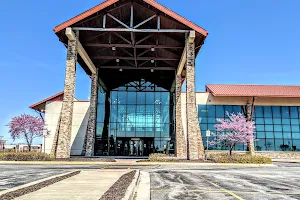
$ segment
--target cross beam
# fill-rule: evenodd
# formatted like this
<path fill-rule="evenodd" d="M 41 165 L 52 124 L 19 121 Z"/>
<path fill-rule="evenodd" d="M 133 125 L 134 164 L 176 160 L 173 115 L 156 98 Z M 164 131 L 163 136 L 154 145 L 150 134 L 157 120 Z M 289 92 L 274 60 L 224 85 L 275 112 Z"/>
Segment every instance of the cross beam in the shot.
<path fill-rule="evenodd" d="M 100 28 L 82 27 L 72 27 L 73 30 L 86 31 L 92 31 L 117 32 L 137 32 L 154 33 L 189 33 L 190 31 L 190 30 L 172 29 L 144 29 L 126 28 Z"/>
<path fill-rule="evenodd" d="M 134 47 L 130 44 L 113 44 L 97 43 L 85 43 L 82 45 L 90 47 L 109 47 L 126 48 L 132 48 Z M 179 46 L 175 46 L 159 45 L 135 45 L 136 48 L 145 48 L 145 49 L 149 48 L 166 49 L 182 49 L 185 47 Z"/>
<path fill-rule="evenodd" d="M 90 58 L 83 47 L 79 40 L 75 37 L 75 33 L 73 32 L 71 28 L 66 28 L 66 32 L 65 33 L 69 40 L 77 40 L 77 50 L 79 54 L 85 63 L 93 74 L 96 74 L 96 70 L 97 70 L 95 66 Z M 105 90 L 107 90 L 107 88 L 101 79 L 99 78 L 100 83 Z"/>
<path fill-rule="evenodd" d="M 145 60 L 143 61 L 148 60 L 152 60 L 169 61 L 176 61 L 180 60 L 176 58 L 172 58 L 158 57 L 136 57 L 138 58 L 132 57 L 128 57 L 112 56 L 96 56 L 92 58 L 94 59 L 111 60 L 115 59 L 126 60 L 140 60 L 138 61 Z"/>
<path fill-rule="evenodd" d="M 157 68 L 153 67 L 141 67 L 137 68 L 133 66 L 98 66 L 99 69 L 132 69 L 137 70 L 135 69 L 142 70 L 152 70 L 150 69 L 156 70 L 169 71 L 173 71 L 177 68 L 171 67 L 155 67 Z"/>

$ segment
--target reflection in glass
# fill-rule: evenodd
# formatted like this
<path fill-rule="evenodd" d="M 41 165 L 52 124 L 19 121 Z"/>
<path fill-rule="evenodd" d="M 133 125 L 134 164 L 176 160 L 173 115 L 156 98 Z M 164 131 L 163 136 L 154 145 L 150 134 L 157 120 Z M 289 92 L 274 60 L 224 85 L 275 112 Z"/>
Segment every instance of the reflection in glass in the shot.
<path fill-rule="evenodd" d="M 255 142 L 256 146 L 255 147 L 257 151 L 264 151 L 262 150 L 271 151 L 275 150 L 278 151 L 300 151 L 299 139 L 300 141 L 300 128 L 299 124 L 300 112 L 300 106 L 255 106 L 254 113 L 255 114 L 253 118 L 256 124 L 256 136 L 259 140 Z M 214 125 L 217 123 L 216 118 L 224 118 L 225 112 L 227 111 L 230 113 L 234 112 L 238 112 L 241 108 L 241 106 L 235 105 L 198 105 L 198 119 L 200 124 L 201 132 L 202 136 L 205 136 L 205 131 L 208 129 L 214 131 L 215 130 Z M 226 149 L 226 147 L 219 146 L 213 148 L 222 149 Z M 237 147 L 234 149 L 241 149 L 241 147 Z M 205 140 L 202 141 L 205 143 Z"/>
<path fill-rule="evenodd" d="M 174 119 L 170 119 L 170 109 L 174 112 L 174 108 L 170 102 L 170 92 L 151 83 L 144 80 L 129 83 L 110 92 L 110 99 L 109 96 L 107 98 L 111 105 L 106 107 L 108 111 L 106 114 L 109 120 L 106 132 L 103 123 L 97 123 L 97 134 L 95 150 L 96 155 L 140 155 L 158 152 L 169 153 L 170 146 L 172 146 L 170 141 L 170 132 L 173 131 L 174 123 L 173 125 Z M 105 99 L 100 104 L 102 96 L 98 95 L 98 106 L 97 121 L 101 122 L 105 121 Z M 134 148 L 134 144 L 138 144 L 138 147 Z M 104 130 L 106 136 L 102 135 Z M 129 153 L 132 149 L 132 154 Z M 174 152 L 174 145 L 173 148 L 173 154 Z"/>

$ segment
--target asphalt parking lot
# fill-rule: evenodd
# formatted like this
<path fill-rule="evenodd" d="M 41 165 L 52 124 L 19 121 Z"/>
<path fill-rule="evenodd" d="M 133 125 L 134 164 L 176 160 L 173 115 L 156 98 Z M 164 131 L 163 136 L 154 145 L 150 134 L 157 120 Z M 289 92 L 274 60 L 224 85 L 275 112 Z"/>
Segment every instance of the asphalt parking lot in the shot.
<path fill-rule="evenodd" d="M 30 165 L 0 165 L 0 191 L 11 188 L 21 185 L 29 183 L 34 181 L 52 176 L 59 174 L 65 173 L 72 170 L 69 168 L 53 168 L 48 166 Z"/>
<path fill-rule="evenodd" d="M 257 200 L 270 199 L 300 199 L 300 168 L 299 164 L 279 163 L 279 166 L 273 167 L 237 167 L 219 166 L 188 169 L 157 170 L 150 172 L 151 182 L 151 199 L 155 200 L 184 199 L 190 200 L 195 199 L 220 199 L 224 200 L 235 199 L 253 199 Z"/>
<path fill-rule="evenodd" d="M 300 163 L 284 163 L 275 163 L 276 166 L 260 167 L 232 166 L 217 166 L 177 165 L 156 165 L 152 166 L 136 165 L 0 165 L 0 191 L 31 182 L 37 180 L 51 176 L 64 173 L 75 170 L 86 169 L 129 169 L 139 169 L 150 173 L 151 195 L 151 199 L 155 200 L 184 199 L 190 200 L 195 199 L 225 199 L 233 199 L 300 199 Z"/>

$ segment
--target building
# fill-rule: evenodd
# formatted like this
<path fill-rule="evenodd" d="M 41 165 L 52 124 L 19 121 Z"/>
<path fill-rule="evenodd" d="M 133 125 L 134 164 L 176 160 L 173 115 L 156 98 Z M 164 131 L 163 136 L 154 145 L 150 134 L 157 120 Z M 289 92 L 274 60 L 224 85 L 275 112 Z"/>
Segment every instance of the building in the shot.
<path fill-rule="evenodd" d="M 97 156 L 113 155 L 128 156 L 146 156 L 153 152 L 173 154 L 180 158 L 196 159 L 203 158 L 204 148 L 202 140 L 204 131 L 211 129 L 216 117 L 224 117 L 225 111 L 238 111 L 243 110 L 247 118 L 263 120 L 260 125 L 265 127 L 264 131 L 269 130 L 268 117 L 264 115 L 264 105 L 269 106 L 272 111 L 277 108 L 271 106 L 296 106 L 299 87 L 254 86 L 254 89 L 245 90 L 248 86 L 207 85 L 205 93 L 195 93 L 195 60 L 207 36 L 208 32 L 153 0 L 107 0 L 83 13 L 55 27 L 54 31 L 60 40 L 67 48 L 66 73 L 64 91 L 29 107 L 45 114 L 45 120 L 51 135 L 45 139 L 45 151 L 54 155 L 58 158 L 66 158 L 72 155 Z M 79 101 L 74 97 L 76 63 L 77 61 L 91 79 L 91 96 L 90 101 Z M 262 139 L 249 146 L 253 151 L 255 145 L 257 150 L 265 150 L 264 144 L 269 144 L 269 132 L 258 131 L 258 136 Z M 292 139 L 289 147 L 285 146 L 284 129 L 282 129 L 282 141 L 273 135 L 273 145 L 278 147 L 278 142 L 282 144 L 285 150 L 297 150 Z M 186 93 L 182 94 L 182 83 L 186 82 Z M 263 110 L 263 116 L 251 114 L 259 113 L 259 109 Z M 286 107 L 279 107 L 281 113 L 285 111 Z M 290 93 L 284 92 L 286 88 L 291 88 Z M 220 109 L 224 111 L 223 116 L 219 115 Z M 246 147 L 235 147 L 241 150 Z M 279 89 L 281 95 L 276 95 Z"/>
<path fill-rule="evenodd" d="M 4 149 L 5 147 L 5 143 L 6 145 L 7 140 L 3 139 L 3 136 L 0 136 L 0 151 Z"/>
<path fill-rule="evenodd" d="M 196 101 L 198 113 L 198 120 L 200 125 L 202 138 L 204 147 L 206 148 L 206 130 L 214 131 L 214 125 L 217 123 L 216 118 L 226 118 L 226 111 L 230 113 L 235 112 L 246 113 L 247 108 L 250 108 L 252 118 L 256 123 L 257 130 L 255 137 L 254 146 L 256 152 L 273 151 L 300 151 L 300 132 L 299 128 L 300 112 L 300 86 L 245 85 L 218 85 L 208 84 L 205 92 L 196 93 Z M 127 156 L 131 155 L 142 156 L 146 156 L 152 152 L 159 152 L 172 154 L 175 150 L 176 140 L 175 129 L 170 128 L 169 118 L 170 114 L 169 105 L 164 102 L 169 102 L 169 92 L 154 94 L 154 96 L 150 93 L 138 93 L 128 89 L 128 92 L 111 92 L 110 109 L 110 121 L 108 125 L 107 135 L 104 136 L 104 126 L 105 114 L 101 111 L 105 110 L 105 99 L 103 95 L 98 95 L 98 113 L 96 130 L 95 155 L 100 156 L 108 155 L 119 156 Z M 71 141 L 71 155 L 84 155 L 84 144 L 89 116 L 89 102 L 75 100 L 74 106 Z M 45 120 L 51 135 L 46 139 L 45 144 L 46 153 L 51 153 L 56 130 L 57 130 L 60 113 L 62 105 L 63 93 L 60 93 L 40 102 L 33 107 L 45 110 Z M 187 139 L 186 103 L 186 93 L 181 93 L 181 110 L 183 130 L 185 139 Z M 240 151 L 244 151 L 248 150 L 246 145 L 237 145 L 234 150 Z M 209 146 L 208 150 L 224 150 L 228 148 L 220 146 Z M 159 121 L 168 122 L 169 123 L 155 123 Z M 143 104 L 139 104 L 138 101 L 143 101 Z"/>

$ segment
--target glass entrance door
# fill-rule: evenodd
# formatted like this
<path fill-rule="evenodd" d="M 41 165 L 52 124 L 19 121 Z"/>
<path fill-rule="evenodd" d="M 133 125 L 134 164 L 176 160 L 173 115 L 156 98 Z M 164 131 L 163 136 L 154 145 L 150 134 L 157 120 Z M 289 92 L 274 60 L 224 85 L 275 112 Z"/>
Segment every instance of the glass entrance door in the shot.
<path fill-rule="evenodd" d="M 152 153 L 154 153 L 154 147 L 153 142 L 154 144 L 154 139 L 152 138 L 117 138 L 117 140 L 116 151 L 118 156 L 147 156 Z"/>

